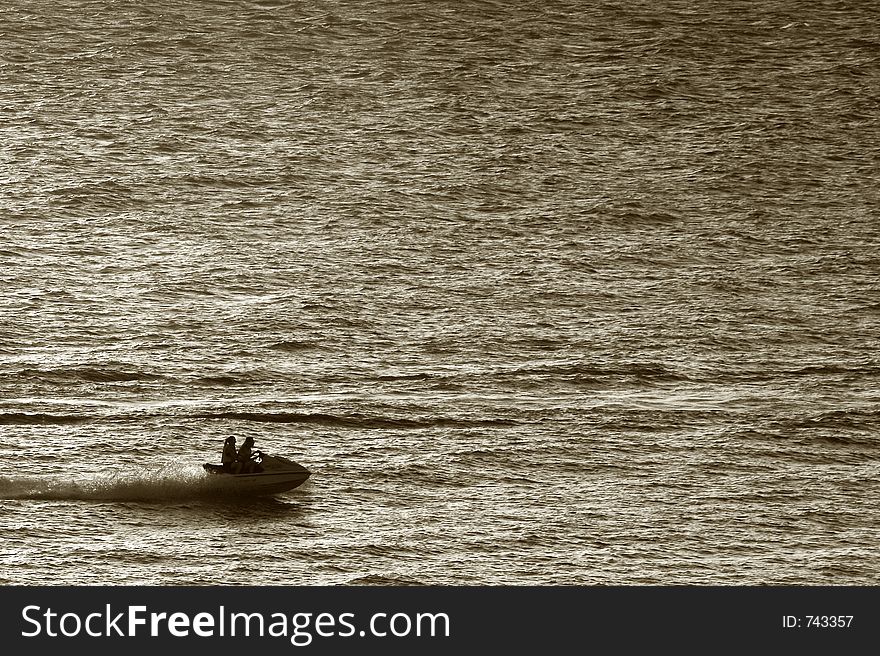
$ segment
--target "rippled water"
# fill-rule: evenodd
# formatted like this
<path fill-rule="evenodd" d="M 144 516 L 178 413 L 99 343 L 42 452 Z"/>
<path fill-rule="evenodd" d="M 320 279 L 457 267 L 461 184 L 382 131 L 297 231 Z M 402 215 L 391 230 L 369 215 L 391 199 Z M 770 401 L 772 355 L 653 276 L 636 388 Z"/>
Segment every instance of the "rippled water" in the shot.
<path fill-rule="evenodd" d="M 0 498 L 0 583 L 301 584 L 867 584 L 878 580 L 880 365 L 878 175 L 880 171 L 880 11 L 865 2 L 360 2 L 11 1 L 0 8 Z M 202 462 L 216 460 L 227 435 L 255 435 L 258 448 L 293 458 L 314 472 L 306 485 L 284 495 L 250 502 L 206 494 Z"/>

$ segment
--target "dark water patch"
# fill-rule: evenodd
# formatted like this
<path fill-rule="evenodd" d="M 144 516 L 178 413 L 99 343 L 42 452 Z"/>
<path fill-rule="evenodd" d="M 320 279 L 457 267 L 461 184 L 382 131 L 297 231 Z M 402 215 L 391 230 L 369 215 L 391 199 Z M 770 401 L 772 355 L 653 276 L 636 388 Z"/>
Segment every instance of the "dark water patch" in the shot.
<path fill-rule="evenodd" d="M 429 388 L 430 390 L 438 392 L 459 392 L 466 389 L 465 385 L 446 380 L 433 383 Z"/>
<path fill-rule="evenodd" d="M 58 383 L 84 382 L 99 383 L 116 383 L 164 380 L 164 376 L 143 371 L 116 369 L 118 368 L 90 366 L 86 367 L 67 367 L 55 369 L 26 369 L 15 373 L 16 377 L 27 379 L 35 379 L 47 382 Z"/>
<path fill-rule="evenodd" d="M 433 378 L 433 375 L 425 373 L 419 373 L 415 374 L 389 374 L 376 376 L 375 380 L 383 382 L 406 381 L 427 380 Z"/>
<path fill-rule="evenodd" d="M 4 248 L 0 248 L 0 257 L 7 257 L 26 258 L 32 256 L 38 250 L 31 248 L 18 248 L 14 249 Z"/>
<path fill-rule="evenodd" d="M 90 422 L 97 418 L 91 416 L 77 415 L 57 415 L 42 413 L 0 413 L 0 425 L 70 425 Z"/>
<path fill-rule="evenodd" d="M 346 418 L 328 414 L 320 413 L 267 412 L 243 412 L 230 411 L 228 412 L 220 412 L 198 413 L 191 416 L 200 419 L 228 419 L 242 421 L 248 421 L 264 423 L 303 424 L 311 424 L 341 427 L 350 427 L 358 424 Z"/>
<path fill-rule="evenodd" d="M 196 385 L 214 387 L 218 386 L 225 387 L 232 387 L 238 385 L 246 384 L 246 380 L 238 376 L 222 375 L 215 376 L 206 376 L 198 378 L 194 381 Z"/>
<path fill-rule="evenodd" d="M 144 372 L 134 371 L 126 371 L 111 369 L 87 368 L 70 372 L 88 382 L 126 382 L 156 380 L 161 380 L 163 376 Z"/>
<path fill-rule="evenodd" d="M 319 346 L 313 343 L 293 340 L 287 340 L 274 343 L 268 346 L 269 349 L 284 352 L 297 352 L 315 349 L 319 348 Z"/>

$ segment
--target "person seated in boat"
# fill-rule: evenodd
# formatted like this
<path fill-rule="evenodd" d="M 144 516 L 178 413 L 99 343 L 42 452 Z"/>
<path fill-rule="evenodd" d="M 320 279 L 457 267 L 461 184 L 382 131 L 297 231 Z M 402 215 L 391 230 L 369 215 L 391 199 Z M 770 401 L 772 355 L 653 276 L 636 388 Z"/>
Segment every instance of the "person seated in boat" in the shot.
<path fill-rule="evenodd" d="M 233 469 L 234 473 L 250 473 L 254 470 L 256 463 L 252 461 L 254 438 L 249 435 L 245 439 L 238 451 L 236 461 Z"/>
<path fill-rule="evenodd" d="M 233 435 L 226 438 L 223 449 L 221 463 L 224 471 L 231 472 L 235 463 L 237 458 L 236 439 Z"/>

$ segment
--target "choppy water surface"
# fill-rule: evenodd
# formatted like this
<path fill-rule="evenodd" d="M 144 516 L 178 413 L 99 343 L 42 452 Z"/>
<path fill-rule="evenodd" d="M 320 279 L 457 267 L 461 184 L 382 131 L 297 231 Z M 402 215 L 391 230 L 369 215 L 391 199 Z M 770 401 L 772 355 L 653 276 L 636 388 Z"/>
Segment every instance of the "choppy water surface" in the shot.
<path fill-rule="evenodd" d="M 397 2 L 11 1 L 0 8 L 0 528 L 0 583 L 319 584 L 869 584 L 877 582 L 880 400 L 879 176 L 880 170 L 880 13 L 866 2 Z M 304 487 L 251 503 L 206 494 L 201 462 L 217 459 L 226 435 L 255 435 L 258 448 L 294 458 L 314 472 Z"/>

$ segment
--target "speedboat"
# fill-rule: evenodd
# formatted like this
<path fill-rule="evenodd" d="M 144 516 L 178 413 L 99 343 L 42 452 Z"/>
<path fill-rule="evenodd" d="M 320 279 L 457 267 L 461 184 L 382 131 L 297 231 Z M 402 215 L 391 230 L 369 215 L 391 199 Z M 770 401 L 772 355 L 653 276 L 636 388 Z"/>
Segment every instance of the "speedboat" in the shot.
<path fill-rule="evenodd" d="M 223 492 L 246 495 L 271 495 L 296 488 L 306 481 L 311 473 L 303 466 L 287 458 L 267 454 L 256 450 L 252 457 L 237 474 L 232 468 L 206 462 L 203 466 L 208 475 L 210 486 Z"/>

